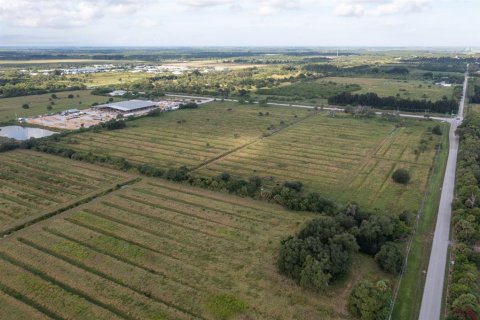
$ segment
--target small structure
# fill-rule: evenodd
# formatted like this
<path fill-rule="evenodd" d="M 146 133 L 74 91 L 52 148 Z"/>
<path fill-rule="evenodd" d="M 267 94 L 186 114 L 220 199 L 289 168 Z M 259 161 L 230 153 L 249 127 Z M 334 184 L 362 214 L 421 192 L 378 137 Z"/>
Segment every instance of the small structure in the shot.
<path fill-rule="evenodd" d="M 445 82 L 447 81 L 443 81 L 435 84 L 437 85 L 445 87 L 452 87 L 452 84 L 450 83 Z"/>
<path fill-rule="evenodd" d="M 128 101 L 116 102 L 112 103 L 93 106 L 92 109 L 99 109 L 106 110 L 123 113 L 128 113 L 142 111 L 158 107 L 156 102 L 141 100 L 130 100 Z"/>
<path fill-rule="evenodd" d="M 66 115 L 75 114 L 80 112 L 80 110 L 76 109 L 69 109 L 60 113 L 62 114 L 60 115 Z"/>
<path fill-rule="evenodd" d="M 113 96 L 122 96 L 126 94 L 128 92 L 124 90 L 115 90 L 109 93 L 108 94 L 108 95 Z"/>

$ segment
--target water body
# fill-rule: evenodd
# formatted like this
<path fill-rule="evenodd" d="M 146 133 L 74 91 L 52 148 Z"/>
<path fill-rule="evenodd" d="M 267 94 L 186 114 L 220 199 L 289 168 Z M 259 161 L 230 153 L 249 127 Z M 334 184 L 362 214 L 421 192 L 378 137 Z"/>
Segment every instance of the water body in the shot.
<path fill-rule="evenodd" d="M 40 138 L 52 135 L 57 132 L 50 131 L 45 129 L 26 127 L 16 126 L 5 126 L 0 128 L 0 137 L 4 137 L 11 138 L 21 141 L 27 140 L 31 138 Z"/>

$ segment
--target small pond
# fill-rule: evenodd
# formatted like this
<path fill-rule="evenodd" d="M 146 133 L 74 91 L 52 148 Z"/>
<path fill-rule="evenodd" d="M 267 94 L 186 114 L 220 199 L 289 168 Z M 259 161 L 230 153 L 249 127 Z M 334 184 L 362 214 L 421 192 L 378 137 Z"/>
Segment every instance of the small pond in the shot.
<path fill-rule="evenodd" d="M 57 132 L 50 131 L 45 129 L 26 127 L 16 126 L 5 126 L 0 128 L 0 137 L 4 137 L 11 138 L 22 141 L 27 140 L 31 138 L 40 138 L 52 135 Z"/>

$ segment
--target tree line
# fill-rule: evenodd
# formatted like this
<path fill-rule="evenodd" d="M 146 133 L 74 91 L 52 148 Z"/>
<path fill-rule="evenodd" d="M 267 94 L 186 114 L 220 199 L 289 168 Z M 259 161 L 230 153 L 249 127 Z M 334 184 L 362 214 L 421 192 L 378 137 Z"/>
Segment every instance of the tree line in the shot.
<path fill-rule="evenodd" d="M 438 113 L 457 113 L 459 106 L 457 101 L 444 97 L 444 99 L 433 102 L 429 100 L 419 100 L 405 99 L 391 96 L 389 97 L 379 97 L 376 93 L 354 94 L 344 92 L 328 98 L 328 103 L 332 105 L 338 105 L 342 106 L 355 105 L 369 106 L 375 108 L 391 110 L 397 110 L 409 112 L 415 112 L 424 111 Z"/>
<path fill-rule="evenodd" d="M 452 221 L 455 243 L 453 254 L 455 263 L 452 268 L 450 278 L 449 294 L 448 298 L 449 320 L 465 320 L 478 319 L 480 315 L 480 290 L 479 286 L 480 280 L 480 253 L 477 248 L 480 240 L 480 160 L 479 156 L 480 152 L 480 116 L 472 112 L 466 118 L 457 131 L 460 138 L 460 143 L 457 164 L 456 189 L 456 197 L 453 203 Z"/>
<path fill-rule="evenodd" d="M 476 104 L 480 104 L 480 86 L 476 85 L 475 84 L 473 95 L 470 96 L 470 102 Z"/>

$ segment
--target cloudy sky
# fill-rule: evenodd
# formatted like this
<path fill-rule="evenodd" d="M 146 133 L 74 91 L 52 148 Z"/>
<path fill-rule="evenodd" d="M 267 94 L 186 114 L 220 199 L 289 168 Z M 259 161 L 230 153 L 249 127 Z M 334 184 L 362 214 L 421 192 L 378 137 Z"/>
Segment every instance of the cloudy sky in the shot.
<path fill-rule="evenodd" d="M 0 0 L 0 46 L 58 45 L 77 46 L 292 46 L 440 46 L 480 47 L 479 0 Z"/>

